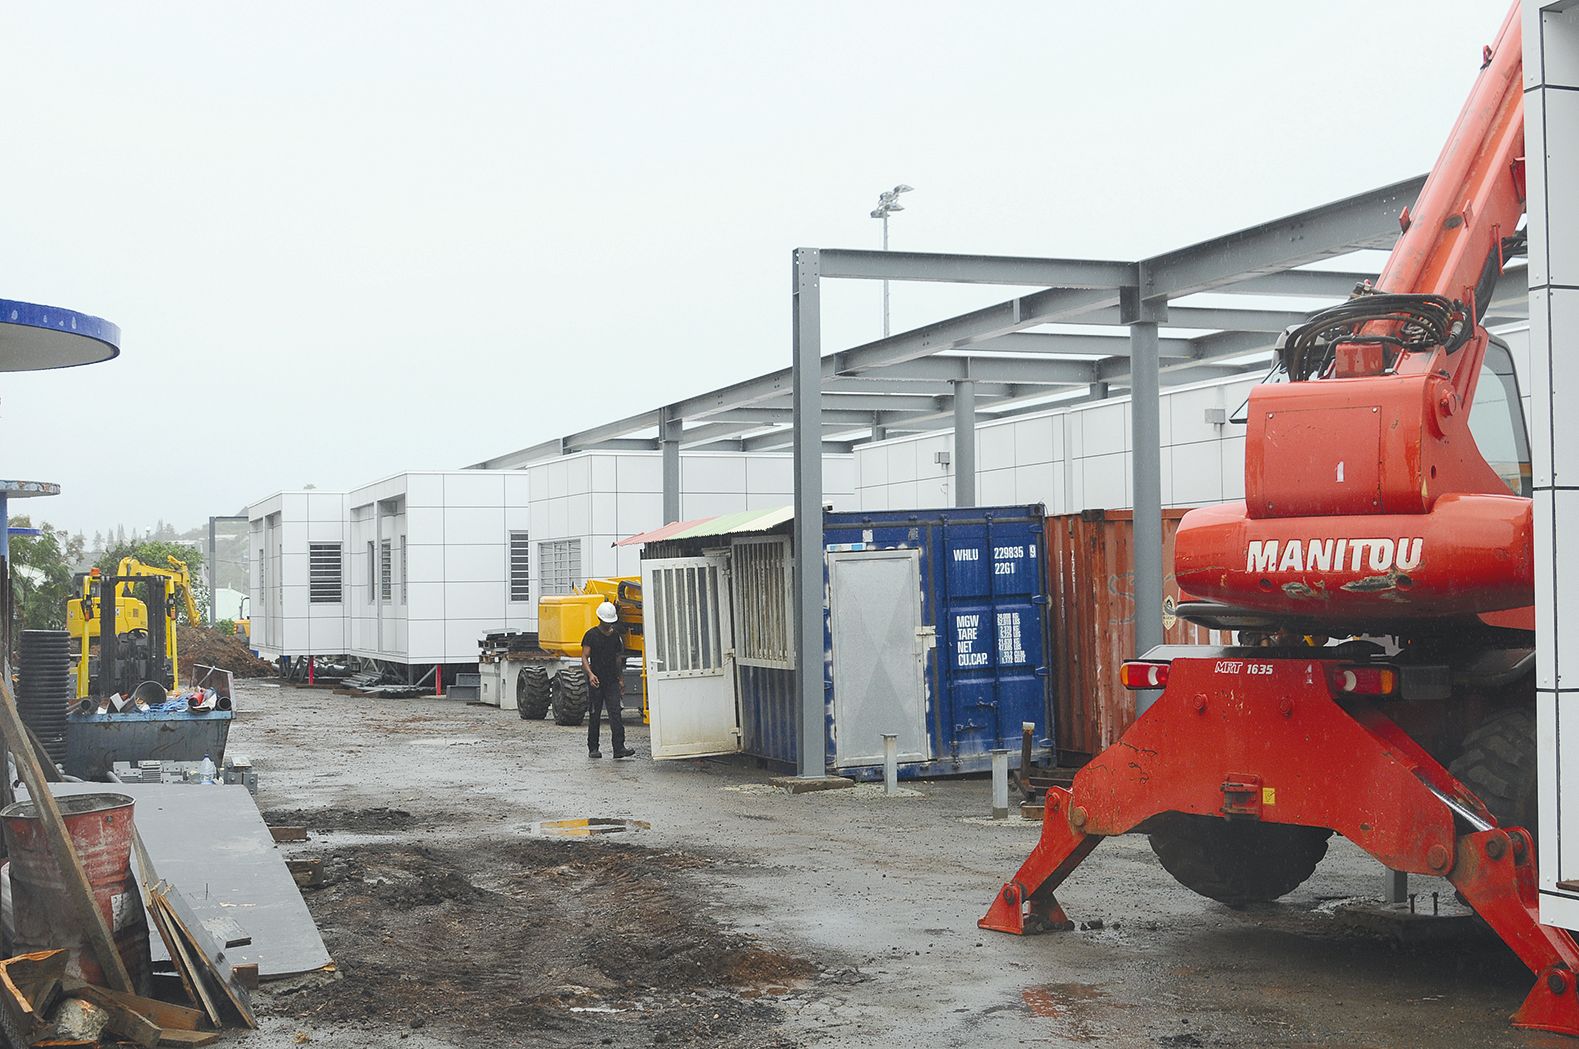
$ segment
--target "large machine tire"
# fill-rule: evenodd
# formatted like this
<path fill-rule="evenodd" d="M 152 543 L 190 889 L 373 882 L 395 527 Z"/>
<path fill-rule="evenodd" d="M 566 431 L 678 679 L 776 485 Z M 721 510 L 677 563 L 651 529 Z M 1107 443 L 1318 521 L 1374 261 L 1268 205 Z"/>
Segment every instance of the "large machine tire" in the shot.
<path fill-rule="evenodd" d="M 1524 827 L 1534 840 L 1537 835 L 1537 815 L 1536 718 L 1532 707 L 1521 706 L 1499 711 L 1489 717 L 1466 736 L 1464 750 L 1450 766 L 1450 772 L 1478 796 L 1501 825 Z"/>
<path fill-rule="evenodd" d="M 540 720 L 547 716 L 552 702 L 552 689 L 549 675 L 545 666 L 535 664 L 524 666 L 517 678 L 517 709 L 521 719 Z"/>
<path fill-rule="evenodd" d="M 556 686 L 553 690 L 553 712 L 556 725 L 581 725 L 588 711 L 589 685 L 585 671 L 580 667 L 568 667 L 559 671 L 554 680 Z"/>
<path fill-rule="evenodd" d="M 1218 817 L 1170 813 L 1156 819 L 1150 833 L 1150 845 L 1165 869 L 1182 885 L 1201 895 L 1238 909 L 1252 903 L 1272 901 L 1294 890 L 1309 877 L 1325 854 L 1331 830 L 1290 825 L 1225 819 Z"/>

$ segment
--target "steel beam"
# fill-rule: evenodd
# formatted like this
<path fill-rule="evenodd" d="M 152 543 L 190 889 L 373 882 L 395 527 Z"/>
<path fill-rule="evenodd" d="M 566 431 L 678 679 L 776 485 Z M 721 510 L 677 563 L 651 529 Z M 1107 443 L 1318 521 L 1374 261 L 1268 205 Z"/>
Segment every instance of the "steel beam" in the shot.
<path fill-rule="evenodd" d="M 971 380 L 997 381 L 1016 385 L 1084 385 L 1092 381 L 1094 362 L 1038 359 L 1019 359 L 995 357 L 930 356 L 883 367 L 878 373 L 889 378 L 950 381 Z"/>
<path fill-rule="evenodd" d="M 976 505 L 976 424 L 974 384 L 967 379 L 955 383 L 955 394 L 953 403 L 954 471 L 954 501 L 956 507 L 971 507 Z"/>
<path fill-rule="evenodd" d="M 1303 298 L 1322 298 L 1347 299 L 1358 284 L 1377 279 L 1375 273 L 1298 270 L 1291 269 L 1240 278 L 1226 285 L 1213 288 L 1213 292 L 1237 295 L 1261 295 Z"/>
<path fill-rule="evenodd" d="M 1279 332 L 1306 319 L 1306 314 L 1300 311 L 1227 307 L 1180 306 L 1170 302 L 1168 328 L 1210 330 Z M 1074 323 L 1122 326 L 1121 311 L 1115 307 L 1081 315 Z M 1174 340 L 1165 337 L 1160 339 L 1160 348 L 1164 357 L 1168 356 L 1168 344 Z M 1114 354 L 1127 354 L 1128 337 L 1120 335 L 1110 337 L 1125 344 L 1126 348 Z M 1023 333 L 1035 336 L 1043 333 Z"/>
<path fill-rule="evenodd" d="M 1044 288 L 1114 288 L 1135 284 L 1137 276 L 1134 263 L 1115 261 L 833 249 L 820 250 L 823 279 L 839 278 L 905 281 L 929 281 L 966 284 L 992 284 Z"/>
<path fill-rule="evenodd" d="M 1271 351 L 1276 338 L 1261 332 L 1220 332 L 1188 341 L 1194 350 L 1193 356 L 1186 361 L 1172 361 L 1159 367 L 1165 372 L 1192 373 L 1203 371 L 1205 363 L 1263 351 Z M 1115 358 L 1097 363 L 1098 381 L 1124 381 L 1131 373 L 1132 361 L 1124 358 Z M 1202 378 L 1209 377 L 1203 373 Z"/>
<path fill-rule="evenodd" d="M 974 340 L 1006 334 L 1039 324 L 1063 321 L 1088 311 L 1117 303 L 1120 293 L 1115 289 L 1073 289 L 1053 288 L 1023 296 L 904 332 L 832 355 L 823 365 L 836 375 L 862 371 L 907 361 L 963 346 Z"/>
<path fill-rule="evenodd" d="M 745 452 L 769 451 L 793 446 L 795 433 L 793 426 L 787 426 L 739 438 L 737 450 Z M 854 427 L 847 425 L 823 425 L 822 430 L 823 443 L 826 451 L 829 444 L 844 445 L 846 449 L 857 442 L 848 440 L 841 441 L 836 438 L 856 432 L 869 432 L 869 428 Z"/>
<path fill-rule="evenodd" d="M 1390 247 L 1400 235 L 1399 214 L 1415 203 L 1426 177 L 1418 176 L 1148 259 L 1140 264 L 1140 295 L 1144 300 L 1170 299 L 1231 285 L 1242 278 L 1275 272 L 1360 249 Z"/>
<path fill-rule="evenodd" d="M 485 460 L 471 465 L 466 469 L 517 469 L 527 464 L 559 457 L 566 453 L 562 439 L 554 439 Z"/>
<path fill-rule="evenodd" d="M 829 407 L 835 400 L 825 395 L 822 399 L 821 418 L 824 424 L 848 424 L 865 426 L 901 423 L 911 412 L 867 409 L 863 411 Z M 723 411 L 707 417 L 709 422 L 722 423 L 753 423 L 759 425 L 787 424 L 793 420 L 791 407 L 747 406 Z M 929 410 L 936 405 L 929 397 L 925 406 Z"/>
<path fill-rule="evenodd" d="M 1128 338 L 1121 334 L 1110 335 L 1064 332 L 1016 332 L 977 341 L 968 344 L 968 350 L 1026 354 L 1109 357 L 1110 356 L 1128 356 L 1130 344 Z M 1188 338 L 1159 339 L 1159 348 L 1163 356 L 1189 357 L 1192 353 Z M 1079 323 L 1089 323 L 1083 317 Z"/>
<path fill-rule="evenodd" d="M 794 252 L 792 310 L 792 374 L 794 509 L 792 562 L 796 687 L 799 702 L 798 775 L 805 778 L 821 778 L 826 772 L 825 699 L 823 685 L 823 587 L 822 448 L 819 412 L 821 405 L 820 271 L 818 250 L 803 248 Z"/>

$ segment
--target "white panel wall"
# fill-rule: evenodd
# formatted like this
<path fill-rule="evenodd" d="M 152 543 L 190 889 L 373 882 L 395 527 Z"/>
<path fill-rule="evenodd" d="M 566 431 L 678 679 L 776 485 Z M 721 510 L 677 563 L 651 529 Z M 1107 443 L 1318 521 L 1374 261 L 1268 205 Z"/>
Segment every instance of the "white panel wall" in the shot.
<path fill-rule="evenodd" d="M 349 653 L 405 663 L 475 663 L 478 638 L 490 631 L 529 628 L 525 604 L 508 601 L 509 530 L 529 527 L 529 479 L 524 473 L 512 471 L 448 471 L 401 474 L 347 494 L 354 595 L 349 605 Z M 374 540 L 377 502 L 384 502 L 382 536 L 391 542 L 391 590 L 389 601 L 375 602 L 366 546 Z M 401 538 L 406 540 L 404 574 L 401 562 Z"/>
<path fill-rule="evenodd" d="M 1569 5 L 1526 0 L 1524 5 L 1525 109 L 1529 236 L 1531 444 L 1534 494 L 1537 645 L 1537 704 L 1541 917 L 1547 923 L 1579 930 L 1579 893 L 1569 888 L 1579 876 L 1579 809 L 1572 788 L 1561 790 L 1579 774 L 1579 632 L 1574 625 L 1579 619 L 1579 468 L 1566 466 L 1579 442 L 1579 416 L 1567 410 L 1566 395 L 1577 387 L 1568 377 L 1579 379 L 1579 206 L 1572 189 L 1579 177 L 1579 13 Z"/>
<path fill-rule="evenodd" d="M 530 508 L 524 518 L 531 537 L 531 591 L 533 598 L 522 617 L 528 629 L 536 629 L 536 599 L 542 594 L 540 543 L 581 539 L 581 579 L 639 574 L 639 551 L 613 547 L 618 539 L 662 526 L 662 456 L 655 452 L 587 452 L 527 466 L 522 472 L 529 478 Z M 793 501 L 792 458 L 783 454 L 686 452 L 681 455 L 681 520 L 787 505 Z M 827 456 L 824 460 L 824 499 L 839 509 L 854 509 L 854 462 L 852 456 Z"/>
<path fill-rule="evenodd" d="M 977 425 L 977 502 L 983 505 L 1041 503 L 1053 514 L 1093 508 L 1116 509 L 1130 506 L 1129 399 L 1117 399 Z M 1161 409 L 1163 495 L 1164 505 L 1194 505 L 1236 498 L 1242 494 L 1243 427 L 1207 423 L 1206 409 L 1217 406 L 1235 412 L 1255 382 L 1243 379 L 1164 390 Z M 938 464 L 938 452 L 952 453 L 952 434 L 942 432 L 857 447 L 853 462 L 856 497 L 860 509 L 899 509 L 953 505 L 953 463 Z"/>
<path fill-rule="evenodd" d="M 253 644 L 264 658 L 319 652 L 337 654 L 346 650 L 344 603 L 312 603 L 309 598 L 308 544 L 344 541 L 344 493 L 311 490 L 278 493 L 247 508 L 252 561 L 249 599 Z M 271 537 L 276 543 L 272 549 L 266 544 Z"/>

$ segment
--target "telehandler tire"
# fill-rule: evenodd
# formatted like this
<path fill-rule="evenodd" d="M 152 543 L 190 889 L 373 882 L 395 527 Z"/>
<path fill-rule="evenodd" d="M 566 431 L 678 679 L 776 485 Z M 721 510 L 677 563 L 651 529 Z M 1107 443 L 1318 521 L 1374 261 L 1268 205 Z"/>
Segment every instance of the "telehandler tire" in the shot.
<path fill-rule="evenodd" d="M 1450 764 L 1449 771 L 1477 795 L 1501 825 L 1523 827 L 1537 840 L 1537 772 L 1536 721 L 1533 706 L 1522 706 L 1501 710 L 1489 717 L 1466 736 L 1464 751 Z"/>
<path fill-rule="evenodd" d="M 547 716 L 551 706 L 551 682 L 546 667 L 538 665 L 529 665 L 523 668 L 517 679 L 517 707 L 520 718 L 527 720 L 540 720 Z"/>
<path fill-rule="evenodd" d="M 562 669 L 554 676 L 553 706 L 555 724 L 569 726 L 582 724 L 587 714 L 589 693 L 589 683 L 584 670 L 579 666 Z"/>
<path fill-rule="evenodd" d="M 1154 819 L 1150 833 L 1150 845 L 1165 869 L 1182 885 L 1201 895 L 1238 909 L 1252 903 L 1270 902 L 1294 890 L 1310 876 L 1326 852 L 1331 830 L 1255 821 L 1232 821 L 1218 817 L 1169 813 Z"/>

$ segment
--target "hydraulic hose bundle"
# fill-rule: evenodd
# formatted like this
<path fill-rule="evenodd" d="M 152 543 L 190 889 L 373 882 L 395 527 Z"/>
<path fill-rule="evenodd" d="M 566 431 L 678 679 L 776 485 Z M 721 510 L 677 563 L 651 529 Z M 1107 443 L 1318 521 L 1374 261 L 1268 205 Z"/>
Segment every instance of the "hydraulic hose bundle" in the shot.
<path fill-rule="evenodd" d="M 1290 327 L 1280 336 L 1275 350 L 1291 381 L 1302 381 L 1329 376 L 1338 344 L 1378 344 L 1383 347 L 1386 368 L 1390 372 L 1401 355 L 1442 347 L 1451 354 L 1467 342 L 1474 329 L 1462 304 L 1441 295 L 1361 293 L 1343 303 L 1317 312 L 1304 323 Z"/>

